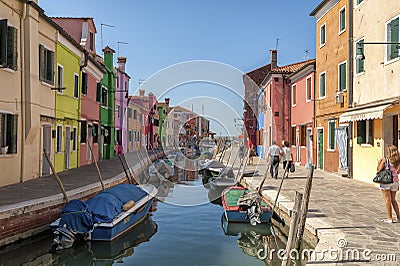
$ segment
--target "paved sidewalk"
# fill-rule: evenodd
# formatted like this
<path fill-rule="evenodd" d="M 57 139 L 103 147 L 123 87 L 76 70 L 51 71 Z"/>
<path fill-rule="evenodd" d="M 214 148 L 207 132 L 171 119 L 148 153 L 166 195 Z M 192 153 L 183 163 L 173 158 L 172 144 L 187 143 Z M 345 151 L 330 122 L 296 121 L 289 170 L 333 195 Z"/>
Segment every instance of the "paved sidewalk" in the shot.
<path fill-rule="evenodd" d="M 324 265 L 331 264 L 342 265 L 398 265 L 400 261 L 400 224 L 388 224 L 380 222 L 381 218 L 386 218 L 385 204 L 379 188 L 374 185 L 351 179 L 343 178 L 338 175 L 315 169 L 308 212 L 306 230 L 319 237 L 319 241 L 315 250 L 320 252 L 324 249 L 337 249 L 342 251 L 342 259 L 334 260 L 326 254 L 323 262 L 318 262 Z M 295 191 L 304 192 L 308 170 L 301 166 L 296 166 L 296 171 L 289 174 L 289 178 L 284 180 L 277 207 L 282 214 L 289 213 L 293 206 Z M 268 201 L 274 202 L 281 179 L 276 180 L 271 178 L 268 171 L 262 194 Z M 248 165 L 246 169 L 257 168 L 261 174 L 266 172 L 267 164 L 265 160 L 254 157 L 254 166 Z M 264 176 L 260 175 L 242 180 L 248 185 L 253 188 L 258 186 Z M 350 253 L 354 248 L 358 250 L 360 255 L 358 259 Z M 393 259 L 392 253 L 396 256 L 396 262 L 381 261 L 384 259 Z M 344 249 L 338 249 L 338 239 L 341 245 L 345 243 Z M 283 173 L 282 165 L 280 165 L 279 178 Z M 317 260 L 311 264 L 318 264 Z"/>

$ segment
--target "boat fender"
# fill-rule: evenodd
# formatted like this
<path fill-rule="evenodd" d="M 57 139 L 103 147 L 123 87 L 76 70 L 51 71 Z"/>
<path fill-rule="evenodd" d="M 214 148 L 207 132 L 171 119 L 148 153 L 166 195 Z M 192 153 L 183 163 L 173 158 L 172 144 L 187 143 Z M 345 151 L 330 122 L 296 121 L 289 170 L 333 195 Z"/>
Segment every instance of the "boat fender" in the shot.
<path fill-rule="evenodd" d="M 124 204 L 122 209 L 125 211 L 129 210 L 130 209 L 134 206 L 135 202 L 132 200 L 129 201 Z"/>

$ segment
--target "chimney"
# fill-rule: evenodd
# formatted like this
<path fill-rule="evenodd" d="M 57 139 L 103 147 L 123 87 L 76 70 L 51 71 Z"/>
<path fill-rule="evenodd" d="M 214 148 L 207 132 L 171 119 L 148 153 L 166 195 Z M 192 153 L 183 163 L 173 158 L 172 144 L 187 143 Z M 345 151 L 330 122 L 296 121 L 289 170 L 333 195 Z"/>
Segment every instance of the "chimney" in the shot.
<path fill-rule="evenodd" d="M 270 59 L 271 69 L 273 69 L 277 67 L 277 50 L 270 50 Z"/>
<path fill-rule="evenodd" d="M 169 108 L 169 106 L 170 98 L 165 98 L 165 101 L 167 109 Z"/>
<path fill-rule="evenodd" d="M 120 70 L 123 72 L 125 72 L 126 58 L 127 57 L 118 57 L 117 59 L 119 71 Z"/>
<path fill-rule="evenodd" d="M 139 95 L 142 96 L 146 95 L 145 94 L 145 90 L 140 89 L 139 91 Z"/>

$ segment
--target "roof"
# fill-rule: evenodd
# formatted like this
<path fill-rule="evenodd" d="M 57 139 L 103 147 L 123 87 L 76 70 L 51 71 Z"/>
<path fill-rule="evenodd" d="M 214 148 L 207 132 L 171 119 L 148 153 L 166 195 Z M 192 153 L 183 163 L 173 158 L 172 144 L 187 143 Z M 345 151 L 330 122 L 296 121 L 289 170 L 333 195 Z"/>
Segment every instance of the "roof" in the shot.
<path fill-rule="evenodd" d="M 267 74 L 270 72 L 271 68 L 271 64 L 267 64 L 252 71 L 245 74 L 248 76 L 259 86 L 263 83 L 262 82 Z"/>
<path fill-rule="evenodd" d="M 310 11 L 312 12 L 308 15 L 313 16 L 327 3 L 327 2 L 331 0 L 322 0 L 324 1 L 320 1 L 322 2 L 312 11 Z"/>
<path fill-rule="evenodd" d="M 308 65 L 315 62 L 315 59 L 311 59 L 309 60 L 308 60 L 280 67 L 277 67 L 271 70 L 270 73 L 273 74 L 290 74 L 299 70 L 307 65 Z"/>
<path fill-rule="evenodd" d="M 95 31 L 96 34 L 97 32 L 96 26 L 94 22 L 94 18 L 92 17 L 50 17 L 53 19 L 63 19 L 78 20 L 91 20 L 93 24 Z"/>

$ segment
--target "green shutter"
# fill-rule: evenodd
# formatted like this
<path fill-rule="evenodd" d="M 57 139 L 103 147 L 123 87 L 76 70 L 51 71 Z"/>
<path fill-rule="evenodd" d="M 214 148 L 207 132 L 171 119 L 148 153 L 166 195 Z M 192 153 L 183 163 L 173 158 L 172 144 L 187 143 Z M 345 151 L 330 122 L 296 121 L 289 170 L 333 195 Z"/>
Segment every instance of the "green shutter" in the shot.
<path fill-rule="evenodd" d="M 390 30 L 391 38 L 390 42 L 397 43 L 399 42 L 399 18 L 395 18 L 397 19 L 391 21 L 390 24 Z M 390 51 L 391 51 L 390 55 L 390 59 L 393 59 L 398 57 L 399 55 L 399 49 L 397 48 L 398 44 L 391 44 L 391 48 Z"/>
<path fill-rule="evenodd" d="M 368 126 L 369 135 L 368 144 L 371 144 L 372 146 L 373 142 L 373 120 L 369 120 L 369 128 Z"/>
<path fill-rule="evenodd" d="M 357 144 L 362 144 L 363 142 L 363 133 L 362 131 L 366 129 L 362 126 L 362 122 L 364 121 L 358 121 L 357 124 Z"/>
<path fill-rule="evenodd" d="M 330 122 L 329 125 L 330 129 L 329 130 L 330 136 L 329 134 L 330 142 L 329 149 L 335 149 L 335 124 L 334 122 Z"/>
<path fill-rule="evenodd" d="M 1 20 L 0 21 L 0 66 L 5 66 L 7 62 L 7 20 L 5 19 Z"/>
<path fill-rule="evenodd" d="M 325 97 L 325 74 L 321 75 L 320 76 L 320 97 Z"/>
<path fill-rule="evenodd" d="M 44 56 L 45 51 L 43 45 L 40 44 L 39 47 L 39 78 L 40 80 L 44 80 L 45 78 L 45 54 Z"/>
<path fill-rule="evenodd" d="M 360 40 L 357 44 L 356 47 L 356 55 L 363 55 L 364 53 L 364 44 L 363 46 L 364 40 Z M 357 59 L 357 72 L 355 73 L 360 73 L 364 71 L 364 59 Z"/>
<path fill-rule="evenodd" d="M 346 63 L 339 65 L 339 71 L 340 79 L 339 84 L 340 82 L 339 87 L 340 85 L 339 90 L 340 91 L 342 91 L 346 89 Z"/>
<path fill-rule="evenodd" d="M 345 9 L 344 9 L 340 11 L 340 29 L 341 31 L 345 29 L 345 23 L 346 25 L 345 16 Z"/>
<path fill-rule="evenodd" d="M 16 28 L 12 27 L 9 26 L 7 29 L 7 66 L 12 69 L 15 70 L 17 70 L 17 34 L 18 30 Z"/>
<path fill-rule="evenodd" d="M 54 52 L 48 51 L 48 50 L 44 52 L 47 54 L 47 59 L 45 68 L 46 70 L 45 79 L 48 83 L 53 85 L 54 83 Z M 46 59 L 46 56 L 45 57 Z"/>

